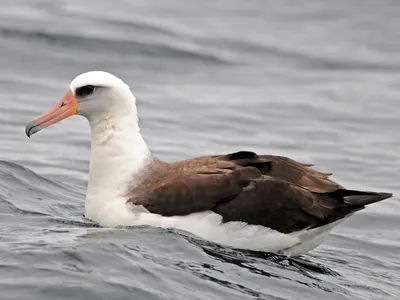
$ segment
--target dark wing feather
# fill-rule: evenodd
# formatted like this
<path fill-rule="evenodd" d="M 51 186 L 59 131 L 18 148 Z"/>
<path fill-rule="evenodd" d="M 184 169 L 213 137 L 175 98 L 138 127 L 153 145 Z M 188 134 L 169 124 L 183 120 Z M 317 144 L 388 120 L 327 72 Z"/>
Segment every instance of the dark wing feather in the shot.
<path fill-rule="evenodd" d="M 237 197 L 250 182 L 256 178 L 261 178 L 260 172 L 255 168 L 243 168 L 229 173 L 211 172 L 211 170 L 185 176 L 174 176 L 161 185 L 154 188 L 146 193 L 145 196 L 138 195 L 133 202 L 137 205 L 142 205 L 151 212 L 166 216 L 181 215 L 185 215 L 196 212 L 210 210 L 220 203 L 228 202 Z"/>
<path fill-rule="evenodd" d="M 348 190 L 328 178 L 332 173 L 325 173 L 312 169 L 311 165 L 300 163 L 286 157 L 267 155 L 257 155 L 252 152 L 239 152 L 219 157 L 225 160 L 232 160 L 237 164 L 245 167 L 250 166 L 258 168 L 263 175 L 262 180 L 255 180 L 253 191 L 246 191 L 230 202 L 218 205 L 214 211 L 224 216 L 224 221 L 231 221 L 236 220 L 246 222 L 250 224 L 266 226 L 286 233 L 303 229 L 319 227 L 335 221 L 361 209 L 366 205 L 389 198 L 393 194 L 385 193 L 379 193 Z"/>
<path fill-rule="evenodd" d="M 133 190 L 129 202 L 146 207 L 151 212 L 166 216 L 183 215 L 201 211 L 212 210 L 221 215 L 224 221 L 242 221 L 250 224 L 265 226 L 286 233 L 308 228 L 312 228 L 324 225 L 339 219 L 357 210 L 362 209 L 365 205 L 388 198 L 392 194 L 354 191 L 348 190 L 329 179 L 329 173 L 323 173 L 312 169 L 310 165 L 300 163 L 286 157 L 267 155 L 258 155 L 253 152 L 242 151 L 226 155 L 214 156 L 205 156 L 169 164 L 158 162 L 138 189 Z"/>
<path fill-rule="evenodd" d="M 234 161 L 237 165 L 246 166 L 252 166 L 258 168 L 263 175 L 267 175 L 274 178 L 284 180 L 316 193 L 322 193 L 333 192 L 339 189 L 343 189 L 343 187 L 329 179 L 330 173 L 326 173 L 320 172 L 311 168 L 312 165 L 300 163 L 292 159 L 286 157 L 269 155 L 258 155 L 252 152 L 243 152 L 234 153 L 219 157 L 220 159 Z"/>

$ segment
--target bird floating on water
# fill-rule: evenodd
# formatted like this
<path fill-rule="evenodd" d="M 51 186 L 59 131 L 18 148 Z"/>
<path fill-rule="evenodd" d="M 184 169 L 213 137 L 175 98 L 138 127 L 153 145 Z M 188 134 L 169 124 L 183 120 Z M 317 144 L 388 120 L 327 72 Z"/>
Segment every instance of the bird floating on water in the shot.
<path fill-rule="evenodd" d="M 329 179 L 330 173 L 324 173 L 314 170 L 310 166 L 282 156 L 262 155 L 247 151 L 219 155 L 205 156 L 169 163 L 160 160 L 150 151 L 139 130 L 136 101 L 127 84 L 112 74 L 99 70 L 78 75 L 71 83 L 68 92 L 53 108 L 32 120 L 25 128 L 28 137 L 48 126 L 76 114 L 86 117 L 91 127 L 91 151 L 89 177 L 85 206 L 85 216 L 103 226 L 110 227 L 143 225 L 184 230 L 204 239 L 234 248 L 273 252 L 289 256 L 301 255 L 318 246 L 331 229 L 355 212 L 370 204 L 389 198 L 393 194 L 349 190 Z"/>

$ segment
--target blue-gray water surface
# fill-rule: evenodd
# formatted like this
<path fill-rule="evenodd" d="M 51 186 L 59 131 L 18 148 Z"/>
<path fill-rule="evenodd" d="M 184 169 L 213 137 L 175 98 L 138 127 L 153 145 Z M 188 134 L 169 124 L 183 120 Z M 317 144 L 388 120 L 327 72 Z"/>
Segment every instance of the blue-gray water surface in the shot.
<path fill-rule="evenodd" d="M 260 299 L 400 299 L 400 203 L 398 196 L 400 192 L 400 1 L 374 0 L 305 1 L 283 0 L 254 1 L 228 0 L 211 1 L 101 0 L 0 0 L 0 299 Z M 264 153 L 286 155 L 301 161 L 315 164 L 316 169 L 334 172 L 334 179 L 349 188 L 393 192 L 394 198 L 372 205 L 348 219 L 335 229 L 323 245 L 300 258 L 288 259 L 269 254 L 239 251 L 205 242 L 177 231 L 149 227 L 114 229 L 100 228 L 83 217 L 90 147 L 88 123 L 81 117 L 73 117 L 41 132 L 29 140 L 24 133 L 24 126 L 31 118 L 48 109 L 64 95 L 72 78 L 88 70 L 104 70 L 114 73 L 128 82 L 138 99 L 142 132 L 151 149 L 161 158 L 170 161 L 199 155 L 248 150 Z"/>

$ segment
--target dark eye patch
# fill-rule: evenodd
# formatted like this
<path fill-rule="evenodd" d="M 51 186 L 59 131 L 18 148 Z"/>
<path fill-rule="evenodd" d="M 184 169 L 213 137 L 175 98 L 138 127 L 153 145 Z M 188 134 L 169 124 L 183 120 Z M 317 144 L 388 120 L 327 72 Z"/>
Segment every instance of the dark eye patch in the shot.
<path fill-rule="evenodd" d="M 91 85 L 85 85 L 87 86 L 83 86 L 76 89 L 75 94 L 78 97 L 84 97 L 89 95 L 92 94 L 96 87 Z"/>

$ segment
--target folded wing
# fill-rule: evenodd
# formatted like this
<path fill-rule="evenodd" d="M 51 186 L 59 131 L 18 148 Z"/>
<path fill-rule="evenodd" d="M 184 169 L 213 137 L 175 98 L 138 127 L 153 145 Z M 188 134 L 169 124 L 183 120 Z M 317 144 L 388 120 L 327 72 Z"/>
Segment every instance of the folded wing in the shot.
<path fill-rule="evenodd" d="M 389 193 L 377 193 L 348 190 L 329 179 L 330 173 L 323 173 L 312 169 L 310 165 L 300 163 L 286 157 L 267 155 L 258 155 L 252 152 L 242 151 L 226 155 L 212 156 L 205 156 L 179 162 L 163 165 L 152 173 L 151 182 L 143 183 L 147 187 L 145 192 L 140 188 L 132 191 L 132 196 L 129 201 L 135 204 L 144 206 L 151 212 L 166 216 L 185 215 L 196 212 L 211 210 L 221 215 L 224 221 L 241 221 L 249 224 L 265 226 L 285 233 L 322 226 L 335 221 L 361 209 L 366 205 L 391 197 Z"/>

